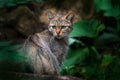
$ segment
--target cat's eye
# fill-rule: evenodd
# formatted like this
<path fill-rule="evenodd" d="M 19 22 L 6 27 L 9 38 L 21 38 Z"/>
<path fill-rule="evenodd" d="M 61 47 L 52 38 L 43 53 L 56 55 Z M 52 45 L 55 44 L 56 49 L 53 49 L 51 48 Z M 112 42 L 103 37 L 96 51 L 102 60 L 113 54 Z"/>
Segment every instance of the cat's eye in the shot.
<path fill-rule="evenodd" d="M 50 26 L 54 29 L 55 29 L 56 26 Z"/>
<path fill-rule="evenodd" d="M 67 27 L 65 26 L 61 26 L 61 29 L 65 29 Z"/>

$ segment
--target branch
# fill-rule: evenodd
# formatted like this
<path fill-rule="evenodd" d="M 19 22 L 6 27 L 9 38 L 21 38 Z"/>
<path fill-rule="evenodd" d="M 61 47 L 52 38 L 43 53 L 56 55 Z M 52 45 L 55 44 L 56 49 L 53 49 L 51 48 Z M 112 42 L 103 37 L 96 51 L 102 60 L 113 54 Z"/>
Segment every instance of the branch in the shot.
<path fill-rule="evenodd" d="M 49 75 L 42 75 L 29 73 L 25 73 L 13 72 L 0 72 L 0 80 L 9 80 L 7 79 L 12 80 L 82 80 L 84 79 L 75 78 L 77 77 L 67 76 L 63 76 Z"/>

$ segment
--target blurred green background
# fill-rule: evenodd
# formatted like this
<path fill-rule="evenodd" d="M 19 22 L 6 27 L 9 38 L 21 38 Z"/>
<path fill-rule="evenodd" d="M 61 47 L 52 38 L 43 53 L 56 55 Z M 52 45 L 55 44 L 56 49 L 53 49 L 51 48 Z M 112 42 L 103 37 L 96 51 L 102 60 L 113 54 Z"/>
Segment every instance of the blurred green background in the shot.
<path fill-rule="evenodd" d="M 120 80 L 120 0 L 93 0 L 94 12 L 94 14 L 95 16 L 89 19 L 83 19 L 74 23 L 73 28 L 73 30 L 70 35 L 69 42 L 70 48 L 68 52 L 68 55 L 66 59 L 61 67 L 61 75 L 68 75 L 77 77 L 82 78 L 86 80 Z M 12 44 L 12 42 L 6 41 L 2 42 L 0 42 L 0 61 L 4 59 L 7 59 L 15 62 L 19 62 L 24 61 L 25 58 L 16 51 L 19 46 L 17 45 Z M 60 2 L 56 0 L 0 0 L 0 8 L 8 7 L 15 7 L 19 5 L 25 5 L 29 3 L 29 1 L 35 2 L 39 3 L 49 1 L 53 1 Z M 90 1 L 86 2 L 89 3 Z M 96 15 L 101 14 L 98 16 Z M 68 4 L 69 2 L 69 0 L 68 0 Z"/>

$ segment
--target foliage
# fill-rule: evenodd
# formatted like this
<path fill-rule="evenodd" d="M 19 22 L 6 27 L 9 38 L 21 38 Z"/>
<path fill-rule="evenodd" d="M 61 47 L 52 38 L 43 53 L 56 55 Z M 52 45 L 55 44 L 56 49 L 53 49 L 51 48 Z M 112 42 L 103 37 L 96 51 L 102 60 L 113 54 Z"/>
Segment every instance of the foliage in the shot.
<path fill-rule="evenodd" d="M 2 71 L 6 72 L 4 71 L 19 71 L 23 70 L 23 66 L 22 68 L 23 65 L 22 65 L 26 58 L 19 52 L 17 51 L 20 49 L 20 45 L 14 45 L 10 42 L 0 42 L 0 73 Z"/>
<path fill-rule="evenodd" d="M 96 12 L 100 12 L 103 11 L 104 12 L 104 16 L 112 16 L 116 18 L 118 24 L 117 28 L 118 26 L 118 30 L 120 30 L 120 3 L 119 5 L 120 1 L 118 0 L 94 0 L 94 3 L 96 8 Z"/>
<path fill-rule="evenodd" d="M 119 74 L 120 74 L 120 52 L 120 10 L 119 6 L 120 6 L 117 2 L 117 0 L 113 1 L 112 0 L 94 0 L 95 7 L 96 9 L 96 13 L 101 13 L 101 11 L 104 15 L 104 18 L 102 24 L 101 22 L 100 24 L 98 19 L 87 20 L 83 20 L 76 22 L 73 26 L 73 31 L 71 32 L 69 41 L 70 43 L 70 49 L 68 53 L 67 59 L 66 59 L 61 67 L 61 74 L 64 75 L 70 75 L 74 76 L 81 77 L 87 80 L 120 80 Z M 113 2 L 115 3 L 113 5 L 112 1 Z M 114 2 L 116 1 L 116 3 Z"/>
<path fill-rule="evenodd" d="M 0 8 L 7 7 L 17 6 L 17 5 L 21 4 L 25 4 L 30 2 L 31 1 L 38 2 L 42 2 L 44 0 L 0 0 Z"/>
<path fill-rule="evenodd" d="M 96 37 L 100 31 L 101 31 L 106 28 L 105 27 L 105 26 L 101 24 L 101 25 L 98 26 L 98 22 L 99 21 L 95 20 L 86 21 L 88 20 L 83 20 L 79 22 L 78 22 L 73 25 L 74 26 L 74 30 L 71 32 L 70 37 L 85 37 L 83 36 L 94 38 L 92 37 Z"/>
<path fill-rule="evenodd" d="M 118 17 L 120 14 L 120 5 L 118 4 L 117 4 L 117 0 L 116 0 L 116 4 L 116 5 L 112 5 L 112 1 L 115 2 L 115 1 L 111 0 L 94 0 L 94 1 L 96 8 L 97 13 L 98 12 L 103 11 L 105 16 L 111 16 Z"/>

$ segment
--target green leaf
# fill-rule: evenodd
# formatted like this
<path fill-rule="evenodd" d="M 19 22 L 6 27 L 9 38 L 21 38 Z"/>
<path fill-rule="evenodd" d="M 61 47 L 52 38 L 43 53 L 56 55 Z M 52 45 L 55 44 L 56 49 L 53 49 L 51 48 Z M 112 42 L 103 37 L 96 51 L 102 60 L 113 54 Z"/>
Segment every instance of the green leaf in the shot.
<path fill-rule="evenodd" d="M 110 43 L 119 42 L 120 40 L 119 36 L 117 34 L 111 33 L 104 33 L 97 39 L 96 40 L 95 44 L 100 45 L 109 44 Z"/>
<path fill-rule="evenodd" d="M 11 43 L 12 42 L 8 42 L 4 41 L 6 42 L 0 42 L 0 47 L 9 46 Z"/>
<path fill-rule="evenodd" d="M 16 6 L 16 1 L 14 0 L 6 0 L 5 3 L 6 6 Z"/>
<path fill-rule="evenodd" d="M 111 16 L 118 17 L 120 14 L 120 6 L 117 2 L 115 6 L 112 5 L 111 0 L 94 0 L 94 3 L 96 7 L 96 11 L 98 12 L 103 11 L 105 16 Z"/>
<path fill-rule="evenodd" d="M 24 4 L 28 2 L 29 1 L 31 0 L 17 0 L 16 3 L 19 4 Z"/>
<path fill-rule="evenodd" d="M 73 43 L 77 41 L 73 38 L 69 38 L 69 45 L 73 44 Z"/>
<path fill-rule="evenodd" d="M 0 0 L 0 7 L 1 9 L 4 5 L 4 1 L 2 0 Z"/>
<path fill-rule="evenodd" d="M 34 0 L 37 2 L 43 2 L 45 0 Z"/>
<path fill-rule="evenodd" d="M 83 67 L 81 72 L 82 72 L 83 75 L 87 77 L 89 77 L 95 74 L 96 74 L 97 69 L 95 65 L 91 65 L 89 66 Z"/>
<path fill-rule="evenodd" d="M 107 16 L 111 16 L 118 17 L 120 14 L 120 6 L 118 5 L 119 6 L 112 7 L 112 8 L 105 11 L 104 15 Z"/>
<path fill-rule="evenodd" d="M 110 0 L 94 0 L 94 3 L 96 7 L 96 11 L 98 12 L 102 10 L 105 10 L 103 11 L 110 9 L 111 9 L 111 5 Z"/>
<path fill-rule="evenodd" d="M 84 37 L 82 36 L 87 37 L 93 38 L 96 37 L 97 28 L 98 22 L 97 20 L 93 20 L 87 21 L 84 20 L 80 21 L 74 24 L 73 26 L 73 30 L 70 34 L 70 37 Z"/>
<path fill-rule="evenodd" d="M 64 67 L 68 67 L 81 62 L 87 57 L 89 53 L 89 49 L 88 48 L 84 48 L 82 49 L 70 50 L 68 54 L 67 58 L 63 63 L 63 67 L 66 66 Z"/>
<path fill-rule="evenodd" d="M 117 20 L 117 30 L 120 31 L 120 15 Z"/>
<path fill-rule="evenodd" d="M 100 32 L 104 30 L 105 30 L 105 25 L 104 24 L 100 24 L 97 29 L 98 32 Z"/>
<path fill-rule="evenodd" d="M 105 56 L 104 54 L 102 61 L 101 66 L 105 66 L 105 67 L 109 65 L 114 59 L 114 57 L 110 54 L 106 54 Z"/>
<path fill-rule="evenodd" d="M 76 42 L 78 44 L 85 45 L 83 42 L 78 40 L 74 38 L 69 38 L 69 45 L 74 44 Z"/>
<path fill-rule="evenodd" d="M 0 0 L 0 8 L 7 7 L 5 6 L 10 7 L 15 6 L 19 4 L 24 4 L 30 2 L 28 1 L 39 2 L 43 2 L 45 0 Z"/>
<path fill-rule="evenodd" d="M 22 47 L 19 45 L 12 45 L 11 42 L 0 42 L 0 60 L 6 60 L 19 61 L 27 59 L 24 57 L 22 53 L 19 52 L 21 51 L 17 51 Z"/>

